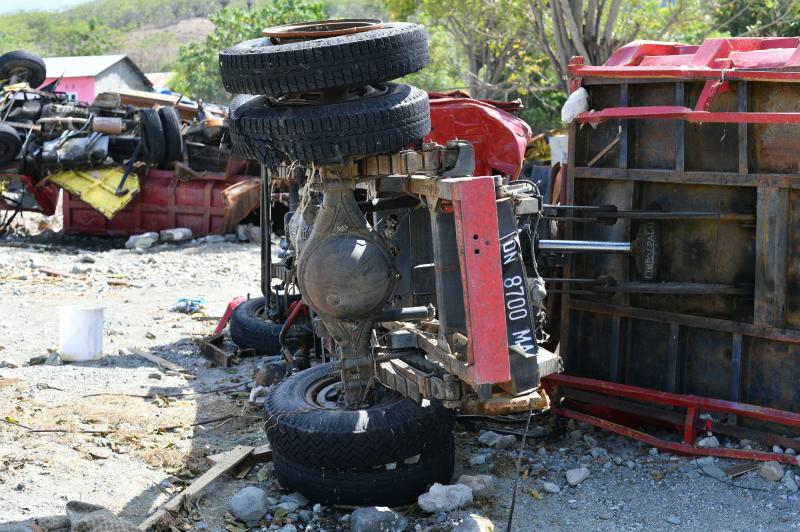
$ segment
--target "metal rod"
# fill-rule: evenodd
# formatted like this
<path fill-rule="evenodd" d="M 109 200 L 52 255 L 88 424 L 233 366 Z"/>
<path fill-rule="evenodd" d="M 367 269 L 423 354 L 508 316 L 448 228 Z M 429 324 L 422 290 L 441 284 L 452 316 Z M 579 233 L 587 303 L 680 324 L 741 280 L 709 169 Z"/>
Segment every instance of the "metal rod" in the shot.
<path fill-rule="evenodd" d="M 263 163 L 260 167 L 262 191 L 261 198 L 260 220 L 261 224 L 261 262 L 262 266 L 261 271 L 261 289 L 265 299 L 265 308 L 268 314 L 271 305 L 271 259 L 272 255 L 271 244 L 271 214 L 270 209 L 271 203 L 270 190 L 271 186 L 270 173 Z"/>
<path fill-rule="evenodd" d="M 538 251 L 569 253 L 585 253 L 589 252 L 631 254 L 631 242 L 625 242 L 580 241 L 577 240 L 538 240 L 537 245 Z"/>

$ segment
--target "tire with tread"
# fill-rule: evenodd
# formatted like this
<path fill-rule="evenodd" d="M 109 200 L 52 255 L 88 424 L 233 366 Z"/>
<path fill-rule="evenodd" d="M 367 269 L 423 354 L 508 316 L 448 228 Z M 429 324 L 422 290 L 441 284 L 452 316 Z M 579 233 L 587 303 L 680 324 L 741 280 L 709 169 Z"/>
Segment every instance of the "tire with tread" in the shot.
<path fill-rule="evenodd" d="M 229 92 L 272 96 L 293 93 L 317 91 L 334 88 L 349 88 L 389 81 L 420 70 L 429 63 L 427 32 L 422 24 L 404 23 L 386 23 L 376 30 L 321 39 L 275 44 L 268 38 L 247 40 L 219 53 L 219 63 L 223 85 Z"/>
<path fill-rule="evenodd" d="M 275 152 L 291 160 L 318 163 L 341 163 L 348 157 L 393 152 L 421 139 L 430 132 L 430 111 L 427 93 L 410 85 L 387 83 L 383 93 L 345 102 L 318 105 L 280 106 L 270 105 L 266 97 L 237 98 L 232 102 L 230 119 L 232 135 L 247 146 L 236 148 L 239 153 L 253 152 L 259 160 L 265 163 L 275 158 Z"/>
<path fill-rule="evenodd" d="M 232 341 L 241 349 L 255 349 L 256 353 L 261 356 L 279 355 L 281 351 L 281 345 L 278 338 L 282 325 L 261 318 L 260 314 L 265 305 L 265 297 L 251 299 L 237 306 L 231 315 L 229 327 L 229 333 Z"/>
<path fill-rule="evenodd" d="M 256 96 L 241 94 L 234 97 L 229 107 L 229 126 L 228 130 L 230 138 L 231 147 L 234 154 L 244 160 L 258 160 L 257 154 L 250 146 L 246 139 L 241 133 L 238 128 L 240 123 L 239 119 L 243 116 L 243 113 L 253 105 L 258 105 L 259 102 L 263 102 L 263 98 L 254 104 L 250 104 L 261 97 Z"/>
<path fill-rule="evenodd" d="M 327 504 L 337 504 L 363 506 L 398 506 L 414 502 L 434 482 L 449 484 L 453 475 L 455 454 L 452 434 L 446 441 L 441 442 L 440 446 L 421 456 L 418 462 L 411 464 L 399 462 L 395 470 L 387 470 L 384 466 L 368 469 L 323 469 L 298 463 L 288 459 L 279 453 L 273 452 L 273 463 L 276 476 L 281 485 L 287 490 L 300 492 L 312 501 Z"/>
<path fill-rule="evenodd" d="M 6 124 L 0 123 L 0 164 L 4 164 L 13 161 L 17 156 L 22 146 L 22 140 L 18 132 L 12 127 Z"/>
<path fill-rule="evenodd" d="M 166 155 L 164 130 L 158 112 L 153 109 L 140 109 L 139 113 L 140 121 L 140 133 L 144 146 L 142 160 L 150 164 L 159 165 L 165 161 Z"/>
<path fill-rule="evenodd" d="M 8 80 L 15 73 L 24 72 L 24 77 L 23 81 L 27 82 L 31 88 L 38 88 L 46 80 L 46 67 L 44 62 L 40 56 L 23 50 L 17 50 L 8 52 L 0 56 L 0 80 Z"/>
<path fill-rule="evenodd" d="M 436 449 L 451 437 L 454 423 L 454 412 L 443 407 L 439 401 L 429 401 L 424 407 L 401 397 L 363 409 L 326 408 L 311 400 L 306 392 L 323 380 L 335 381 L 340 377 L 332 362 L 315 366 L 293 375 L 271 390 L 265 402 L 267 436 L 274 451 L 283 455 L 286 459 L 307 466 L 339 469 L 368 467 L 398 461 Z"/>
<path fill-rule="evenodd" d="M 180 117 L 177 111 L 174 107 L 160 107 L 158 111 L 159 116 L 164 134 L 165 140 L 166 163 L 183 160 L 183 148 L 182 125 Z"/>

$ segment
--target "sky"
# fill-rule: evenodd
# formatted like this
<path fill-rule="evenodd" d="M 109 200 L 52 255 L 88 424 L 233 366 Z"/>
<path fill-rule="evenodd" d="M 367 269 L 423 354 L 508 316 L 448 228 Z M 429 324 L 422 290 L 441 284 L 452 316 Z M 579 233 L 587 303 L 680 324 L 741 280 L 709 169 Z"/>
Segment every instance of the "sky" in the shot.
<path fill-rule="evenodd" d="M 23 3 L 15 0 L 0 0 L 0 14 L 11 13 L 26 10 L 56 10 L 89 1 L 90 0 L 25 0 Z"/>

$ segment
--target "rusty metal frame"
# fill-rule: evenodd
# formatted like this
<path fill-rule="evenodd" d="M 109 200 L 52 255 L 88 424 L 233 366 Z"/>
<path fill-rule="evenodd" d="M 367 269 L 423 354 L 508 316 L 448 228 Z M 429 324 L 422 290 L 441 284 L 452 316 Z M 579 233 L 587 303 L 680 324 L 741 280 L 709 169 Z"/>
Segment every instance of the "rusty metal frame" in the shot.
<path fill-rule="evenodd" d="M 769 452 L 740 449 L 697 447 L 695 443 L 699 432 L 715 430 L 724 434 L 726 428 L 738 429 L 734 427 L 722 427 L 706 417 L 700 418 L 700 414 L 719 413 L 748 418 L 800 428 L 800 414 L 777 409 L 732 401 L 672 393 L 593 379 L 557 374 L 542 377 L 542 384 L 551 399 L 551 411 L 555 414 L 585 422 L 597 427 L 639 440 L 658 448 L 681 454 L 692 455 L 703 455 L 752 460 L 774 461 L 795 465 L 800 464 L 797 456 Z M 660 438 L 603 417 L 584 412 L 574 401 L 567 400 L 569 389 L 604 395 L 608 401 L 604 405 L 617 412 L 624 411 L 619 405 L 617 398 L 638 401 L 627 409 L 627 413 L 634 413 L 639 418 L 648 418 L 652 420 L 674 422 L 680 414 L 663 412 L 659 414 L 641 406 L 640 402 L 686 409 L 680 424 L 682 441 L 678 442 Z M 758 431 L 749 431 L 756 437 L 767 435 Z M 599 400 L 593 398 L 592 403 L 603 403 L 603 397 Z M 796 446 L 800 447 L 800 441 L 795 441 Z"/>

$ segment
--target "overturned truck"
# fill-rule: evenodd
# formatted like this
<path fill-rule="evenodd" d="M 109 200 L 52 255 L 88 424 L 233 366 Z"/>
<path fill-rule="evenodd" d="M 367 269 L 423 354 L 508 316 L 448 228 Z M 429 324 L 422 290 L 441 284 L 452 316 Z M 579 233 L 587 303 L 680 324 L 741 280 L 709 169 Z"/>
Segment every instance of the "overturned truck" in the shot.
<path fill-rule="evenodd" d="M 247 41 L 219 54 L 224 86 L 234 94 L 229 122 L 234 149 L 245 158 L 256 159 L 264 166 L 264 176 L 289 175 L 296 180 L 300 204 L 289 216 L 279 262 L 268 269 L 282 284 L 266 287 L 267 298 L 295 299 L 287 324 L 309 309 L 310 341 L 282 335 L 283 355 L 294 374 L 272 389 L 266 401 L 267 429 L 278 479 L 287 488 L 299 490 L 315 500 L 333 503 L 395 505 L 410 502 L 432 482 L 449 482 L 454 467 L 453 410 L 464 406 L 498 414 L 542 405 L 544 400 L 538 393 L 540 376 L 558 370 L 558 357 L 540 346 L 544 321 L 544 286 L 532 253 L 543 202 L 535 183 L 517 179 L 519 168 L 500 170 L 479 165 L 488 175 L 475 175 L 476 152 L 485 147 L 462 140 L 469 132 L 431 143 L 430 100 L 423 90 L 390 81 L 424 67 L 428 60 L 426 29 L 416 24 L 367 21 L 326 21 L 267 29 L 263 38 Z"/>

